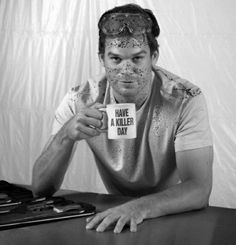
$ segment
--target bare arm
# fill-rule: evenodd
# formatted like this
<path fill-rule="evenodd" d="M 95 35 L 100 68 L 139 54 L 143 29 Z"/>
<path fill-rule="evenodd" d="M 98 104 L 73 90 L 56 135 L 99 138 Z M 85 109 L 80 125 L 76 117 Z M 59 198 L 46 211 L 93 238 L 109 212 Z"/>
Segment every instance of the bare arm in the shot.
<path fill-rule="evenodd" d="M 35 163 L 33 169 L 33 176 L 32 183 L 34 194 L 37 196 L 49 196 L 58 190 L 63 180 L 64 176 L 69 164 L 69 159 L 73 148 L 74 142 L 68 139 L 63 139 L 63 131 L 60 131 L 57 135 L 51 136 L 42 153 Z"/>
<path fill-rule="evenodd" d="M 99 135 L 102 131 L 98 129 L 102 126 L 101 120 L 103 115 L 98 109 L 94 108 L 84 108 L 81 112 L 70 119 L 68 121 L 61 129 L 56 135 L 51 137 L 48 142 L 42 153 L 36 161 L 33 168 L 33 177 L 32 181 L 33 191 L 36 196 L 49 196 L 58 190 L 64 178 L 64 176 L 68 167 L 70 158 L 75 141 L 92 137 Z M 101 105 L 96 107 L 98 108 L 105 107 Z"/>
<path fill-rule="evenodd" d="M 162 192 L 154 195 L 147 199 L 149 203 L 150 200 L 150 208 L 151 209 L 147 210 L 146 217 L 149 218 L 161 216 L 169 214 L 182 212 L 202 208 L 208 205 L 209 197 L 211 191 L 212 185 L 212 170 L 213 152 L 212 147 L 206 147 L 197 149 L 179 152 L 176 153 L 176 158 L 178 171 L 181 179 L 181 183 L 169 188 Z"/>
<path fill-rule="evenodd" d="M 177 213 L 202 208 L 208 205 L 209 197 L 212 186 L 212 170 L 213 152 L 212 147 L 205 147 L 203 148 L 195 149 L 176 153 L 177 166 L 180 176 L 182 182 L 161 192 L 142 197 L 126 203 L 120 206 L 110 209 L 98 214 L 94 217 L 87 220 L 88 221 L 87 228 L 92 229 L 96 227 L 97 231 L 104 231 L 111 223 L 116 223 L 114 231 L 118 233 L 122 230 L 125 224 L 130 224 L 130 231 L 136 231 L 138 223 L 139 224 L 145 219 L 163 216 L 169 214 Z"/>

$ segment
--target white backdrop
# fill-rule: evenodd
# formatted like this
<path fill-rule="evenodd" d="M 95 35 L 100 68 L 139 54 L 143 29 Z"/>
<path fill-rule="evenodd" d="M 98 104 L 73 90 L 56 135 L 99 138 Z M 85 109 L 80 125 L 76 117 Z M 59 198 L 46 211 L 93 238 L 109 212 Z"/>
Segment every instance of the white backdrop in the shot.
<path fill-rule="evenodd" d="M 137 1 L 107 0 L 0 0 L 0 178 L 14 183 L 30 184 L 33 163 L 41 151 L 50 134 L 54 111 L 68 89 L 99 73 L 101 69 L 97 55 L 97 42 L 98 38 L 97 23 L 100 15 L 109 8 L 129 2 L 137 3 L 144 7 L 152 9 L 157 18 L 161 28 L 159 65 L 191 81 L 201 87 L 207 98 L 208 105 L 215 145 L 214 173 L 213 186 L 210 202 L 213 205 L 236 208 L 236 79 L 235 71 L 236 55 L 236 17 L 235 13 L 236 5 L 235 0 L 164 0 L 143 0 Z M 79 142 L 76 152 L 63 183 L 63 187 L 85 191 L 106 192 L 96 169 L 92 154 L 84 142 Z M 78 157 L 81 161 L 80 165 L 75 161 Z"/>

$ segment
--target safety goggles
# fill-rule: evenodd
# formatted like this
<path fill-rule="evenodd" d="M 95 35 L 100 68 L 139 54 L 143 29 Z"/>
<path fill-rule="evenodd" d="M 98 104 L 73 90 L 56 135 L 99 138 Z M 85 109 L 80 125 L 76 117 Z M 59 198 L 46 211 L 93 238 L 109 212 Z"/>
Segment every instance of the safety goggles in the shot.
<path fill-rule="evenodd" d="M 143 34 L 149 32 L 151 32 L 152 24 L 152 20 L 148 17 L 141 14 L 127 13 L 114 13 L 110 14 L 107 14 L 109 15 L 103 17 L 99 25 L 100 30 L 106 35 L 118 35 L 128 30 L 130 34 L 136 35 L 137 34 Z"/>

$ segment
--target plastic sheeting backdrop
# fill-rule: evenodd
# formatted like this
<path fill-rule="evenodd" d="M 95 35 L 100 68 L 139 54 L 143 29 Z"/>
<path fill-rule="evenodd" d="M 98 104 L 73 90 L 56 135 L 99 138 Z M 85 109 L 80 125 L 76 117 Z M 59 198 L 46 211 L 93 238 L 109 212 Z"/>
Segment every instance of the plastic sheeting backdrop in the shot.
<path fill-rule="evenodd" d="M 12 182 L 30 184 L 33 164 L 47 140 L 50 134 L 55 109 L 68 89 L 99 73 L 102 69 L 97 56 L 97 22 L 101 14 L 109 8 L 126 3 L 128 1 L 101 0 L 73 0 L 69 1 L 63 0 L 48 1 L 38 0 L 0 0 L 0 178 Z M 236 5 L 235 0 L 206 0 L 202 1 L 188 0 L 176 0 L 161 1 L 142 0 L 131 1 L 153 10 L 159 22 L 161 28 L 159 65 L 191 81 L 201 87 L 207 99 L 214 140 L 215 148 L 213 189 L 210 200 L 210 204 L 228 207 L 236 207 L 236 111 L 235 107 L 236 83 L 235 69 L 236 53 L 236 17 L 235 13 Z M 75 154 L 63 183 L 63 188 L 67 188 L 88 191 L 106 192 L 94 163 L 93 157 L 85 142 L 79 142 Z M 79 155 L 82 162 L 78 165 L 74 159 Z"/>

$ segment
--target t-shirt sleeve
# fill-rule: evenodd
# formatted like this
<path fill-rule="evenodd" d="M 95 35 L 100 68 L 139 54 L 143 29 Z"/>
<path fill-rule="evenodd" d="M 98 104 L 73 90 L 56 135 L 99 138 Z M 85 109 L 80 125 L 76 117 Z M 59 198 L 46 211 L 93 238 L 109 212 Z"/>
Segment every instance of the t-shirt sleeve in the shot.
<path fill-rule="evenodd" d="M 205 99 L 203 93 L 189 98 L 183 106 L 182 112 L 181 112 L 175 140 L 175 152 L 199 148 L 209 146 L 213 144 L 212 140 L 212 136 L 210 127 L 208 113 Z"/>
<path fill-rule="evenodd" d="M 70 92 L 68 92 L 64 97 L 62 101 L 58 107 L 55 112 L 53 124 L 52 129 L 52 135 L 55 135 L 68 120 L 75 115 L 75 110 L 73 104 L 73 100 L 71 100 Z"/>

